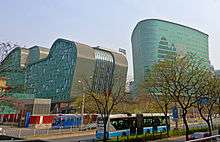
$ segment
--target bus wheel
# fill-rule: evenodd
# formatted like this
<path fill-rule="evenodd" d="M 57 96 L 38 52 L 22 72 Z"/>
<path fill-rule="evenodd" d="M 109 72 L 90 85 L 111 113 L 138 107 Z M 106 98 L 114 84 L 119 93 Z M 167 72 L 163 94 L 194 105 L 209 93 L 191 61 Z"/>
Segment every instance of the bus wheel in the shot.
<path fill-rule="evenodd" d="M 126 136 L 126 132 L 122 132 L 122 136 Z"/>

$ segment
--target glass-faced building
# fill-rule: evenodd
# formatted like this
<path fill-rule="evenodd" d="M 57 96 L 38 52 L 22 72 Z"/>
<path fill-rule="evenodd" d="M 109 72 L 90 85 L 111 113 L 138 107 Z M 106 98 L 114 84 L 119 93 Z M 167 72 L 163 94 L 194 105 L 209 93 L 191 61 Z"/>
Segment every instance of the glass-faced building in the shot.
<path fill-rule="evenodd" d="M 24 93 L 24 89 L 25 75 L 26 60 L 28 56 L 29 50 L 25 48 L 16 48 L 10 52 L 5 59 L 1 62 L 0 67 L 0 77 L 5 77 L 7 80 L 8 85 L 11 89 L 11 92 L 15 92 Z"/>
<path fill-rule="evenodd" d="M 197 59 L 201 61 L 204 66 L 209 67 L 208 39 L 208 35 L 198 30 L 182 25 L 167 21 L 156 19 L 148 19 L 139 22 L 133 31 L 131 39 L 132 45 L 133 58 L 134 74 L 134 79 L 137 86 L 141 84 L 153 64 L 165 59 L 167 55 L 174 54 L 183 55 L 189 53 L 195 54 Z"/>
<path fill-rule="evenodd" d="M 96 91 L 108 90 L 111 91 L 112 89 L 112 82 L 113 78 L 117 75 L 121 77 L 125 87 L 127 72 L 127 66 L 128 66 L 126 57 L 122 54 L 102 49 L 95 47 L 93 48 L 87 45 L 63 39 L 57 39 L 53 44 L 50 50 L 49 49 L 37 46 L 27 49 L 22 49 L 18 48 L 12 51 L 6 58 L 3 62 L 0 68 L 7 67 L 11 67 L 11 68 L 23 72 L 18 72 L 20 76 L 14 76 L 14 79 L 8 83 L 21 84 L 25 87 L 24 88 L 28 94 L 34 94 L 35 98 L 40 98 L 51 99 L 52 103 L 67 102 L 71 102 L 76 95 L 81 95 L 82 91 L 79 87 L 79 82 L 83 82 L 85 80 L 91 80 L 92 88 Z M 14 74 L 13 70 L 5 70 L 5 73 L 0 74 L 3 77 L 11 78 Z"/>

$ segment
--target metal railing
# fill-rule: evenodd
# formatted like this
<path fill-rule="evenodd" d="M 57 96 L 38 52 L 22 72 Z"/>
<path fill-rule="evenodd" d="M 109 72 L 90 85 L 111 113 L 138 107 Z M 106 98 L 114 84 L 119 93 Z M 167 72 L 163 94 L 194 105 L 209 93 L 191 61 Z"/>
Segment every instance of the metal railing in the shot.
<path fill-rule="evenodd" d="M 51 128 L 45 129 L 26 128 L 20 128 L 6 127 L 2 127 L 3 131 L 4 129 L 4 134 L 8 136 L 19 138 L 23 138 L 28 137 L 44 135 L 57 134 L 67 134 L 69 133 L 82 131 L 94 129 L 96 128 L 96 125 L 94 124 L 90 124 L 88 125 L 84 125 L 82 129 L 79 127 L 62 128 L 62 127 L 55 129 Z"/>
<path fill-rule="evenodd" d="M 211 142 L 220 142 L 220 135 L 215 135 L 207 137 L 191 140 L 185 142 L 199 142 L 209 140 Z"/>

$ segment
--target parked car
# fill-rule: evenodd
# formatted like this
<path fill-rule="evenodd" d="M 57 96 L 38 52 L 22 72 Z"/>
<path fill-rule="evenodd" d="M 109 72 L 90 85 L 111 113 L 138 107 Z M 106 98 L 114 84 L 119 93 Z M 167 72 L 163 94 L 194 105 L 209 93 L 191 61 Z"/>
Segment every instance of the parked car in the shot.
<path fill-rule="evenodd" d="M 0 135 L 6 135 L 5 129 L 4 129 L 0 127 Z"/>

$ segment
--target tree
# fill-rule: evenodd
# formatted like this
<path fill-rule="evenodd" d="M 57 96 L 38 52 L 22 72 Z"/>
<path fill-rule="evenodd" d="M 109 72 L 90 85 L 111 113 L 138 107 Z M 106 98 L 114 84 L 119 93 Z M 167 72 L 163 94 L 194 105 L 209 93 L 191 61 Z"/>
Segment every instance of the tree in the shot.
<path fill-rule="evenodd" d="M 161 71 L 164 69 L 162 63 L 159 63 L 153 67 L 152 72 L 150 72 L 147 78 L 144 83 L 142 88 L 145 90 L 147 87 L 147 93 L 149 93 L 155 101 L 161 111 L 164 115 L 165 116 L 165 120 L 167 128 L 167 136 L 169 136 L 170 125 L 169 120 L 168 112 L 171 104 L 172 104 L 172 100 L 170 95 L 168 91 L 167 90 L 167 85 L 161 76 L 162 76 Z"/>
<path fill-rule="evenodd" d="M 127 100 L 126 102 L 123 102 L 118 105 L 117 106 L 113 111 L 113 113 L 132 113 L 130 114 L 134 113 L 136 114 L 139 113 L 156 113 L 161 112 L 161 111 L 154 99 L 148 94 L 141 94 L 136 97 L 137 98 Z"/>
<path fill-rule="evenodd" d="M 81 91 L 82 89 L 84 94 L 85 92 L 85 96 L 89 96 L 95 103 L 97 110 L 98 113 L 100 114 L 103 121 L 104 129 L 104 136 L 103 140 L 106 141 L 107 139 L 106 133 L 107 131 L 107 125 L 109 118 L 110 115 L 114 109 L 117 105 L 126 101 L 127 97 L 126 93 L 125 92 L 125 84 L 124 79 L 117 76 L 115 76 L 111 82 L 113 83 L 105 82 L 104 81 L 106 89 L 101 89 L 101 85 L 96 88 L 94 88 L 94 84 L 90 83 L 93 82 L 88 80 L 89 79 L 85 79 L 79 83 L 81 83 Z"/>
<path fill-rule="evenodd" d="M 18 47 L 22 47 L 18 45 L 11 42 L 0 42 L 0 64 L 8 54 L 14 49 Z"/>
<path fill-rule="evenodd" d="M 182 117 L 186 132 L 186 140 L 189 140 L 189 128 L 187 120 L 187 114 L 189 109 L 196 103 L 197 103 L 197 99 L 199 98 L 198 92 L 200 87 L 200 83 L 203 79 L 203 77 L 206 72 L 207 68 L 204 67 L 198 59 L 196 59 L 196 55 L 190 54 L 188 54 L 184 56 L 177 56 L 177 55 L 170 57 L 167 59 L 156 64 L 150 72 L 154 72 L 155 76 L 156 79 L 154 83 L 157 84 L 153 88 L 154 96 L 156 96 L 156 98 L 161 99 L 160 96 L 164 95 L 166 96 L 161 98 L 165 98 L 164 103 L 166 107 L 166 98 L 170 98 L 175 102 L 179 105 L 178 106 L 182 109 Z M 157 94 L 161 94 L 161 95 L 157 97 L 156 93 Z"/>
<path fill-rule="evenodd" d="M 85 95 L 84 102 L 85 100 L 84 111 L 86 113 L 97 113 L 97 109 L 96 104 L 92 97 L 89 95 Z M 77 112 L 80 113 L 81 110 L 80 109 L 81 106 L 83 101 L 83 97 L 81 96 L 77 96 L 74 100 L 74 107 L 75 107 Z"/>
<path fill-rule="evenodd" d="M 203 84 L 199 90 L 200 97 L 196 105 L 198 109 L 199 113 L 202 118 L 207 124 L 210 136 L 211 134 L 212 136 L 212 126 L 213 128 L 212 117 L 214 112 L 214 108 L 218 100 L 220 91 L 220 80 L 210 72 L 206 72 L 208 73 L 204 76 L 204 80 L 200 83 Z"/>

